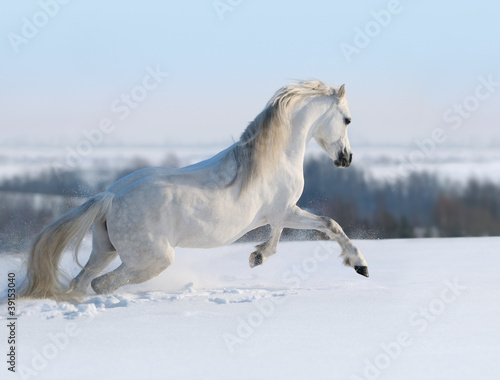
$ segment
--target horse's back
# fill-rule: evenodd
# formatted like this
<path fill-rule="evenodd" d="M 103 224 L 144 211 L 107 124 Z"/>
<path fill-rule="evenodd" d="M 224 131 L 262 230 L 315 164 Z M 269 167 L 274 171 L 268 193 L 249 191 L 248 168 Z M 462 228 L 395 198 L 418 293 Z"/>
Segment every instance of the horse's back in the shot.
<path fill-rule="evenodd" d="M 234 183 L 238 172 L 238 165 L 234 155 L 232 154 L 233 148 L 231 147 L 211 158 L 183 168 L 156 167 L 140 169 L 122 178 L 112 185 L 107 191 L 117 193 L 139 181 L 151 182 L 160 181 L 166 183 L 176 184 L 180 186 L 190 186 L 198 188 L 210 189 L 225 188 Z"/>
<path fill-rule="evenodd" d="M 161 167 L 152 167 L 148 168 L 140 169 L 120 179 L 108 188 L 108 191 L 116 194 L 122 190 L 136 182 L 152 176 L 164 176 L 173 175 L 180 169 Z"/>

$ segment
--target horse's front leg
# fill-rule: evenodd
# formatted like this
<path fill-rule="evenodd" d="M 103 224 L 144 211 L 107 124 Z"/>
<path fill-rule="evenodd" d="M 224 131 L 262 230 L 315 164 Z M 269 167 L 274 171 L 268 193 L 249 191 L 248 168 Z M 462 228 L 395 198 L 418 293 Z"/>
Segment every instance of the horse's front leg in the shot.
<path fill-rule="evenodd" d="M 270 257 L 276 253 L 279 241 L 283 228 L 276 228 L 272 227 L 270 237 L 267 241 L 256 246 L 256 250 L 250 255 L 249 262 L 251 268 L 260 265 Z"/>
<path fill-rule="evenodd" d="M 341 247 L 342 251 L 341 256 L 343 259 L 344 265 L 353 267 L 357 273 L 367 277 L 369 276 L 368 271 L 367 264 L 360 251 L 350 240 L 346 235 L 338 223 L 329 217 L 319 216 L 313 214 L 305 211 L 296 206 L 287 212 L 283 221 L 283 227 L 298 229 L 315 229 L 325 233 L 331 238 L 336 240 Z"/>

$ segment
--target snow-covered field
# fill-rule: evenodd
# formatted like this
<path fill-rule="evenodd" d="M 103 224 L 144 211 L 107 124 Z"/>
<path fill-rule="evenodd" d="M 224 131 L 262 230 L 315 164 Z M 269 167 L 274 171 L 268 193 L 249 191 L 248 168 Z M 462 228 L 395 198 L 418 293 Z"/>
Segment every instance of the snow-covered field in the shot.
<path fill-rule="evenodd" d="M 359 276 L 350 268 L 343 267 L 338 257 L 339 249 L 334 242 L 285 242 L 280 244 L 278 253 L 262 266 L 250 270 L 247 258 L 253 247 L 249 244 L 237 244 L 213 250 L 176 249 L 176 263 L 155 279 L 140 285 L 128 286 L 109 296 L 97 296 L 90 291 L 86 303 L 75 305 L 43 301 L 17 301 L 17 373 L 7 371 L 7 305 L 0 304 L 1 325 L 0 342 L 4 356 L 0 370 L 2 379 L 215 379 L 455 379 L 499 379 L 500 367 L 500 271 L 499 254 L 500 238 L 484 238 L 386 240 L 356 241 L 369 264 L 370 278 Z M 5 299 L 8 272 L 16 273 L 16 281 L 22 281 L 19 256 L 0 255 L 1 296 Z M 73 275 L 78 270 L 67 255 L 62 263 Z M 88 251 L 88 240 L 82 254 Z"/>

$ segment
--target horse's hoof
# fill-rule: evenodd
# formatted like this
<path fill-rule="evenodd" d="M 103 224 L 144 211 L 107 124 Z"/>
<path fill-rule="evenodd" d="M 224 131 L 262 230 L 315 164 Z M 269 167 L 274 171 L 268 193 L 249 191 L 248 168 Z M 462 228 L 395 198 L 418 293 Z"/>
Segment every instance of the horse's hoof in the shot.
<path fill-rule="evenodd" d="M 109 291 L 110 285 L 110 279 L 108 275 L 103 275 L 101 276 L 96 278 L 91 281 L 91 286 L 95 293 L 99 295 L 103 295 L 111 293 L 110 289 Z"/>
<path fill-rule="evenodd" d="M 263 262 L 263 258 L 261 253 L 259 252 L 252 252 L 249 259 L 249 264 L 251 268 L 262 264 Z"/>
<path fill-rule="evenodd" d="M 366 277 L 369 277 L 368 269 L 367 266 L 355 266 L 354 268 L 357 273 Z"/>

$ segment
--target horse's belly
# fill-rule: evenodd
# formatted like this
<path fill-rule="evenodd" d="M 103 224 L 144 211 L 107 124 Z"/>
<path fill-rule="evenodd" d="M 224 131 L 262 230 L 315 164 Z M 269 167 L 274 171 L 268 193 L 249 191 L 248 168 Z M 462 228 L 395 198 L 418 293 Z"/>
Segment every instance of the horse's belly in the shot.
<path fill-rule="evenodd" d="M 213 219 L 209 219 L 202 223 L 199 219 L 185 221 L 188 223 L 174 227 L 175 231 L 173 238 L 175 246 L 190 248 L 212 248 L 226 245 L 235 241 L 250 231 L 260 226 L 266 224 L 264 220 L 253 221 L 249 222 L 241 219 L 228 217 L 223 220 L 219 221 Z"/>

